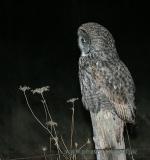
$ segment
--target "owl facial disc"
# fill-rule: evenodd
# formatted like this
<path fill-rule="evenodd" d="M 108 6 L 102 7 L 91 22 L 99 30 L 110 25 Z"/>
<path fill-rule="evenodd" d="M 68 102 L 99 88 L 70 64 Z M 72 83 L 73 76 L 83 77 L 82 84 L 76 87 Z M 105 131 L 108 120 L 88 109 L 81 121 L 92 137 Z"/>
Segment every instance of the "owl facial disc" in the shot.
<path fill-rule="evenodd" d="M 87 33 L 83 30 L 79 30 L 78 35 L 78 45 L 81 51 L 81 56 L 87 56 L 90 51 L 90 39 Z"/>
<path fill-rule="evenodd" d="M 78 44 L 81 51 L 81 56 L 87 56 L 90 50 L 90 47 L 87 40 L 83 37 L 81 36 L 79 36 L 78 40 Z"/>

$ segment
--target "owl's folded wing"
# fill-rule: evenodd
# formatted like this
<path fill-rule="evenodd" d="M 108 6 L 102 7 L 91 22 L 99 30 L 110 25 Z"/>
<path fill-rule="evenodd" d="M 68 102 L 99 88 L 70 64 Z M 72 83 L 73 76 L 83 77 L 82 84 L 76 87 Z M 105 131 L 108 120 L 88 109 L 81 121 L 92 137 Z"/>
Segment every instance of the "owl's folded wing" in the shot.
<path fill-rule="evenodd" d="M 100 95 L 98 96 L 102 97 L 102 96 L 109 101 L 118 116 L 119 117 L 123 120 L 130 123 L 134 123 L 135 119 L 135 115 L 134 94 L 134 84 L 131 76 L 129 71 L 128 70 L 124 64 L 123 67 L 119 68 L 119 70 L 110 70 L 107 68 L 108 69 L 100 69 L 96 67 L 93 68 L 93 77 L 96 85 L 98 85 L 94 88 L 97 88 L 97 94 L 99 91 Z"/>

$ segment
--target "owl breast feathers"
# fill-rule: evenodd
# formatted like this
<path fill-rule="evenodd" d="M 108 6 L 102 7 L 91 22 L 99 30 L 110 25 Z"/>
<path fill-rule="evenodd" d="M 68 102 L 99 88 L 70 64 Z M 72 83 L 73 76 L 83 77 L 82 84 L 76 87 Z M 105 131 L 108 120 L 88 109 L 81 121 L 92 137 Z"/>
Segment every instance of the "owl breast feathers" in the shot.
<path fill-rule="evenodd" d="M 133 80 L 129 71 L 123 62 L 120 60 L 115 47 L 115 42 L 112 36 L 108 30 L 102 26 L 96 23 L 86 23 L 79 27 L 78 31 L 78 35 L 79 39 L 78 38 L 79 47 L 81 51 L 81 56 L 79 60 L 79 77 L 83 103 L 86 109 L 92 112 L 96 113 L 102 110 L 108 110 L 114 114 L 117 114 L 119 118 L 120 118 L 126 122 L 133 123 L 135 118 L 135 112 L 134 114 L 136 108 L 134 104 L 134 95 L 135 89 Z"/>

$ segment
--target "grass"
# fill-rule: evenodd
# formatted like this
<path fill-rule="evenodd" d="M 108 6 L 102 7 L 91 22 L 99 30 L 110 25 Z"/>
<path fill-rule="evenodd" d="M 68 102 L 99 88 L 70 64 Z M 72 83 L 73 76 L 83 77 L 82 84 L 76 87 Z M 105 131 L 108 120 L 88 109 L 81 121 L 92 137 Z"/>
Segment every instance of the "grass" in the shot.
<path fill-rule="evenodd" d="M 49 138 L 49 146 L 43 146 L 42 149 L 43 155 L 45 160 L 52 159 L 50 160 L 54 160 L 50 157 L 47 155 L 52 153 L 52 146 L 54 146 L 56 148 L 57 160 L 65 159 L 66 160 L 77 160 L 79 156 L 78 153 L 80 153 L 81 150 L 85 148 L 91 143 L 89 139 L 82 145 L 80 145 L 76 142 L 74 142 L 75 123 L 75 103 L 78 99 L 79 98 L 74 98 L 67 100 L 67 103 L 71 103 L 72 107 L 71 109 L 72 113 L 71 119 L 70 134 L 70 146 L 67 146 L 62 136 L 57 134 L 57 129 L 58 125 L 57 122 L 54 121 L 49 110 L 49 108 L 47 104 L 47 102 L 44 96 L 44 92 L 48 92 L 49 90 L 49 86 L 46 86 L 41 88 L 37 88 L 33 90 L 29 87 L 25 86 L 20 86 L 19 90 L 20 89 L 23 93 L 26 101 L 26 103 L 32 115 L 35 119 L 45 130 L 48 134 Z M 36 115 L 32 109 L 31 105 L 30 105 L 27 92 L 31 91 L 33 94 L 38 94 L 41 96 L 41 100 L 43 108 L 45 115 L 44 114 L 45 119 L 45 123 L 40 120 Z M 82 159 L 86 159 L 85 155 Z"/>

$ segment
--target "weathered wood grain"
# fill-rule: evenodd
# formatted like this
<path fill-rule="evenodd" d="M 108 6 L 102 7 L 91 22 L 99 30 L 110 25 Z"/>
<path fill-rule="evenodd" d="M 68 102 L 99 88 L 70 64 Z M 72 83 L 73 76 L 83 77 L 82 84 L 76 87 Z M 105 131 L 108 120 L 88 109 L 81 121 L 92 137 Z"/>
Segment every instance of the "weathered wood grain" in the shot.
<path fill-rule="evenodd" d="M 121 119 L 116 116 L 118 115 L 112 115 L 114 114 L 107 110 L 101 110 L 97 113 L 90 112 L 93 129 L 93 139 L 95 144 L 95 148 L 97 151 L 97 155 L 96 153 L 97 159 L 98 160 L 126 160 L 125 149 L 124 136 L 123 138 L 124 123 Z"/>

